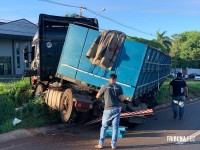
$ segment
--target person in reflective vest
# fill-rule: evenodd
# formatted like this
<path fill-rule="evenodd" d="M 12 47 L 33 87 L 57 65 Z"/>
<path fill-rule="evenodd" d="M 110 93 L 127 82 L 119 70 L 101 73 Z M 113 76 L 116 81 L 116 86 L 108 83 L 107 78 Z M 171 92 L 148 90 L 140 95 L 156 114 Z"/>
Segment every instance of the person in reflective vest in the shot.
<path fill-rule="evenodd" d="M 176 119 L 177 119 L 178 114 L 179 115 L 179 119 L 181 120 L 183 119 L 184 111 L 184 107 L 185 99 L 188 98 L 188 89 L 186 83 L 182 78 L 182 74 L 183 73 L 179 72 L 177 73 L 177 77 L 171 81 L 169 86 L 170 91 L 170 95 L 172 98 L 172 109 L 174 114 L 173 118 Z"/>

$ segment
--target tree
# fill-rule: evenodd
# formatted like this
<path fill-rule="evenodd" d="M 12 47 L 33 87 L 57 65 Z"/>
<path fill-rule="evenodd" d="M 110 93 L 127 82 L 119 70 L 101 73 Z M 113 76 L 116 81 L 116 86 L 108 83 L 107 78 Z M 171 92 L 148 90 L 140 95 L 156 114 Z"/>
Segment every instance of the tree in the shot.
<path fill-rule="evenodd" d="M 189 61 L 193 62 L 193 65 L 199 68 L 200 68 L 200 32 L 196 31 L 191 31 L 189 32 L 185 32 L 181 34 L 180 35 L 179 43 L 181 51 L 180 52 L 180 58 L 187 60 L 191 60 Z"/>
<path fill-rule="evenodd" d="M 161 34 L 160 31 L 157 31 L 156 34 L 156 40 L 154 40 L 161 44 L 164 48 L 163 50 L 167 53 L 171 52 L 170 51 L 170 46 L 172 45 L 172 41 L 170 37 L 166 36 L 165 37 L 166 31 L 163 31 Z"/>
<path fill-rule="evenodd" d="M 141 38 L 129 36 L 127 36 L 128 39 L 139 42 L 146 44 L 161 50 L 165 49 L 161 44 L 154 40 L 149 40 Z"/>
<path fill-rule="evenodd" d="M 177 61 L 179 67 L 189 67 L 200 68 L 200 32 L 196 31 L 188 31 L 180 34 L 176 34 L 172 35 L 173 41 L 171 48 L 170 55 L 173 57 L 171 58 L 175 58 L 175 55 L 178 59 L 178 63 Z"/>
<path fill-rule="evenodd" d="M 74 13 L 70 14 L 66 14 L 63 16 L 67 17 L 78 18 L 80 16 L 78 14 Z"/>

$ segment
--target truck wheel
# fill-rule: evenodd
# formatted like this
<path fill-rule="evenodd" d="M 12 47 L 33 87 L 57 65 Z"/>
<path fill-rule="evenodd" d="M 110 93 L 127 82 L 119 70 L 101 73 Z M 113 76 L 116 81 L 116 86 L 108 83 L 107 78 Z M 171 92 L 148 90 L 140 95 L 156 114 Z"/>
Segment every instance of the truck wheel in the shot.
<path fill-rule="evenodd" d="M 35 91 L 34 96 L 39 96 L 43 97 L 44 96 L 43 92 L 47 89 L 46 86 L 40 83 L 39 83 L 36 88 Z"/>
<path fill-rule="evenodd" d="M 70 121 L 71 118 L 73 114 L 72 115 L 73 103 L 73 97 L 71 89 L 67 89 L 63 94 L 61 100 L 61 106 L 62 104 L 61 108 L 60 115 L 63 122 L 67 122 Z"/>

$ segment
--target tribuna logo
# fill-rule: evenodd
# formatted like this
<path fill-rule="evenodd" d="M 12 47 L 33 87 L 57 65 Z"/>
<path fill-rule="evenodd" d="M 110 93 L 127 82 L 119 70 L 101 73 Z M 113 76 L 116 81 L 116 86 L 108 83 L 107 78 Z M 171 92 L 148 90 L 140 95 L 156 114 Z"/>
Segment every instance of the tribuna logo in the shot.
<path fill-rule="evenodd" d="M 167 142 L 194 142 L 195 140 L 195 136 L 167 136 Z"/>

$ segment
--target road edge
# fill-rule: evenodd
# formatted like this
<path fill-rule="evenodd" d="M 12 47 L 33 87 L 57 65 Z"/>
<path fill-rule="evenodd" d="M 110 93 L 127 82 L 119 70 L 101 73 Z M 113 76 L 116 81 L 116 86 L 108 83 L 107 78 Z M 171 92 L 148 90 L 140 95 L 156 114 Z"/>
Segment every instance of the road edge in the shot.
<path fill-rule="evenodd" d="M 154 110 L 159 110 L 163 108 L 166 108 L 171 106 L 171 103 L 165 103 L 167 104 L 162 104 L 157 106 L 157 107 L 154 108 Z M 200 97 L 198 97 L 194 99 L 190 99 L 189 101 L 186 101 L 186 103 L 191 103 L 196 101 L 200 101 Z"/>
<path fill-rule="evenodd" d="M 50 126 L 35 128 L 27 129 L 19 129 L 6 133 L 0 134 L 0 143 L 7 142 L 7 141 L 19 139 L 29 137 L 34 136 L 38 134 L 44 134 L 51 131 L 60 130 L 65 128 L 69 126 L 69 124 L 60 124 L 56 125 Z M 156 107 L 154 110 L 160 110 L 160 109 L 169 107 L 172 104 L 170 103 L 166 103 L 168 104 L 163 104 Z M 200 101 L 200 97 L 198 97 L 198 98 L 190 100 L 189 103 L 195 102 L 196 101 Z"/>
<path fill-rule="evenodd" d="M 29 137 L 34 136 L 38 134 L 44 134 L 48 132 L 62 129 L 66 128 L 69 125 L 67 124 L 60 124 L 56 125 L 50 126 L 35 128 L 27 129 L 19 129 L 6 133 L 0 134 L 0 143 L 3 143 L 8 141 L 13 140 Z"/>

